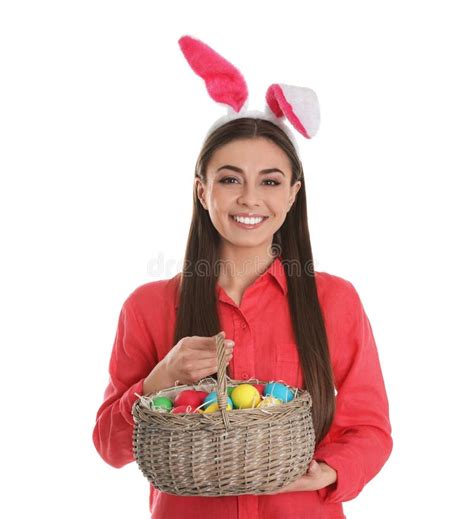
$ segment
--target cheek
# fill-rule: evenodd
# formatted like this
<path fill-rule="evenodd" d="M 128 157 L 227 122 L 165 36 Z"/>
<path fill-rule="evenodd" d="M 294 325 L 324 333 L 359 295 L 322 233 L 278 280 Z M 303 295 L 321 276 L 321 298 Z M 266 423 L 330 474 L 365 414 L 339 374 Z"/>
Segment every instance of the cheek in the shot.
<path fill-rule="evenodd" d="M 285 193 L 279 193 L 275 196 L 271 198 L 271 207 L 275 214 L 279 214 L 286 213 L 289 205 L 289 194 Z"/>
<path fill-rule="evenodd" d="M 212 208 L 214 212 L 218 213 L 220 212 L 227 211 L 232 202 L 233 197 L 231 193 L 223 189 L 219 189 L 216 185 L 209 193 L 209 203 Z"/>

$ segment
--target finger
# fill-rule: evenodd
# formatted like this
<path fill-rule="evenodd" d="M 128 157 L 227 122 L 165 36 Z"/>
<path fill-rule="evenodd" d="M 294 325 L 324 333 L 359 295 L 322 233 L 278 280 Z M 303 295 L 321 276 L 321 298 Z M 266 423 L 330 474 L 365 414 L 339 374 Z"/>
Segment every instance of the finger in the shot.
<path fill-rule="evenodd" d="M 190 349 L 203 351 L 212 352 L 215 354 L 217 345 L 215 338 L 211 337 L 212 338 L 206 337 L 198 337 L 189 342 L 189 347 Z M 235 342 L 231 339 L 225 339 L 224 342 L 225 346 L 234 346 Z"/>
<path fill-rule="evenodd" d="M 205 357 L 200 355 L 198 358 L 191 362 L 191 366 L 200 369 L 204 369 L 207 367 L 217 366 L 218 362 L 216 355 L 206 356 Z M 224 362 L 227 363 L 233 358 L 233 354 L 230 352 L 225 354 L 224 358 Z"/>
<path fill-rule="evenodd" d="M 213 365 L 210 369 L 199 370 L 195 373 L 194 378 L 195 381 L 198 381 L 206 377 L 208 377 L 212 375 L 217 372 L 217 365 Z"/>
<path fill-rule="evenodd" d="M 280 490 L 283 492 L 290 492 L 294 491 L 301 490 L 301 485 L 299 481 L 299 480 L 296 481 L 287 485 Z"/>
<path fill-rule="evenodd" d="M 299 479 L 298 481 L 289 484 L 275 491 L 266 494 L 269 494 L 267 495 L 283 493 L 301 490 L 300 486 L 298 483 Z"/>
<path fill-rule="evenodd" d="M 317 461 L 313 459 L 310 463 L 308 467 L 308 471 L 306 472 L 311 473 L 312 477 L 313 476 L 317 474 L 322 470 L 319 464 Z"/>
<path fill-rule="evenodd" d="M 193 361 L 208 360 L 212 359 L 217 360 L 217 353 L 215 349 L 210 351 L 206 349 L 194 349 L 188 353 Z M 233 354 L 234 348 L 233 346 L 226 346 L 224 349 L 224 353 L 227 357 Z"/>
<path fill-rule="evenodd" d="M 212 359 L 217 359 L 217 355 L 216 351 L 200 350 L 195 350 L 195 349 L 188 353 L 187 358 L 193 361 L 207 360 Z M 234 348 L 229 346 L 226 346 L 223 353 L 227 356 L 233 354 Z"/>
<path fill-rule="evenodd" d="M 198 373 L 205 371 L 212 374 L 213 373 L 217 372 L 218 367 L 217 362 L 217 360 L 214 356 L 214 358 L 206 360 L 205 359 L 201 359 L 195 366 Z M 228 357 L 226 360 L 226 364 L 227 366 L 230 361 Z"/>
<path fill-rule="evenodd" d="M 211 351 L 214 345 L 215 348 L 216 343 L 215 339 L 207 337 L 202 337 L 196 336 L 198 337 L 193 337 L 193 339 L 189 341 L 188 347 L 191 349 L 206 350 Z"/>

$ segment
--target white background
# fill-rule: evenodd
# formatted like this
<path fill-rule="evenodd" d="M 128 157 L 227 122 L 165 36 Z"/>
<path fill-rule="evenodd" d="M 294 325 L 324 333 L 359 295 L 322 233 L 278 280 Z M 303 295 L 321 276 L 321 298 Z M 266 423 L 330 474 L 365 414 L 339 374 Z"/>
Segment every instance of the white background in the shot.
<path fill-rule="evenodd" d="M 316 268 L 349 279 L 358 290 L 373 327 L 390 403 L 395 450 L 382 470 L 344 510 L 349 519 L 416 517 L 474 517 L 470 504 L 472 477 L 472 295 L 473 291 L 472 210 L 474 83 L 472 72 L 474 37 L 469 2 L 445 1 L 236 2 L 64 1 L 23 2 L 3 1 L 0 8 L 1 333 L 2 457 L 3 488 L 0 515 L 7 518 L 148 518 L 148 483 L 134 463 L 118 470 L 105 464 L 94 449 L 91 433 L 108 379 L 107 369 L 120 308 L 128 294 L 141 283 L 173 276 L 182 264 L 191 215 L 193 167 L 204 133 L 224 110 L 207 96 L 203 81 L 192 72 L 178 47 L 178 38 L 187 33 L 201 39 L 241 69 L 248 82 L 251 108 L 263 109 L 265 89 L 275 81 L 314 88 L 320 99 L 322 120 L 319 134 L 309 142 L 298 134 L 306 177 L 311 235 Z"/>

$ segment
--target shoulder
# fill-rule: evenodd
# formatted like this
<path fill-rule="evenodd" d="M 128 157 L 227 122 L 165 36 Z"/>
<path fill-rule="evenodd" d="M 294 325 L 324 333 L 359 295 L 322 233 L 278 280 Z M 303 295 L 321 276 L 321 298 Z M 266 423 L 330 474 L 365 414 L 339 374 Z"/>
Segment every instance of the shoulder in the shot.
<path fill-rule="evenodd" d="M 352 282 L 340 276 L 323 271 L 315 271 L 315 277 L 318 299 L 323 310 L 329 311 L 332 313 L 347 313 L 360 307 L 361 303 L 359 295 Z"/>
<path fill-rule="evenodd" d="M 315 277 L 318 293 L 324 294 L 329 296 L 331 295 L 336 296 L 349 295 L 354 293 L 355 291 L 354 285 L 348 280 L 340 276 L 323 271 L 315 271 Z"/>
<path fill-rule="evenodd" d="M 125 305 L 129 305 L 133 308 L 138 311 L 144 312 L 148 309 L 153 308 L 163 308 L 167 307 L 174 308 L 175 299 L 179 285 L 180 277 L 179 273 L 171 278 L 144 283 L 136 287 L 126 298 Z"/>

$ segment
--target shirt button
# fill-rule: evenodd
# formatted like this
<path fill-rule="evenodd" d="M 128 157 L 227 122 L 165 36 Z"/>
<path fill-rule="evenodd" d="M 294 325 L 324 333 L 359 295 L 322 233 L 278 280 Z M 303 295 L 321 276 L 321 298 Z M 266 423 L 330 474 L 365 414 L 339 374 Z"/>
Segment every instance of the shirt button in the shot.
<path fill-rule="evenodd" d="M 241 377 L 241 378 L 245 380 L 249 378 L 249 376 L 247 372 L 242 372 Z"/>
<path fill-rule="evenodd" d="M 244 322 L 241 323 L 241 328 L 244 329 L 248 328 L 247 327 L 247 324 Z"/>

